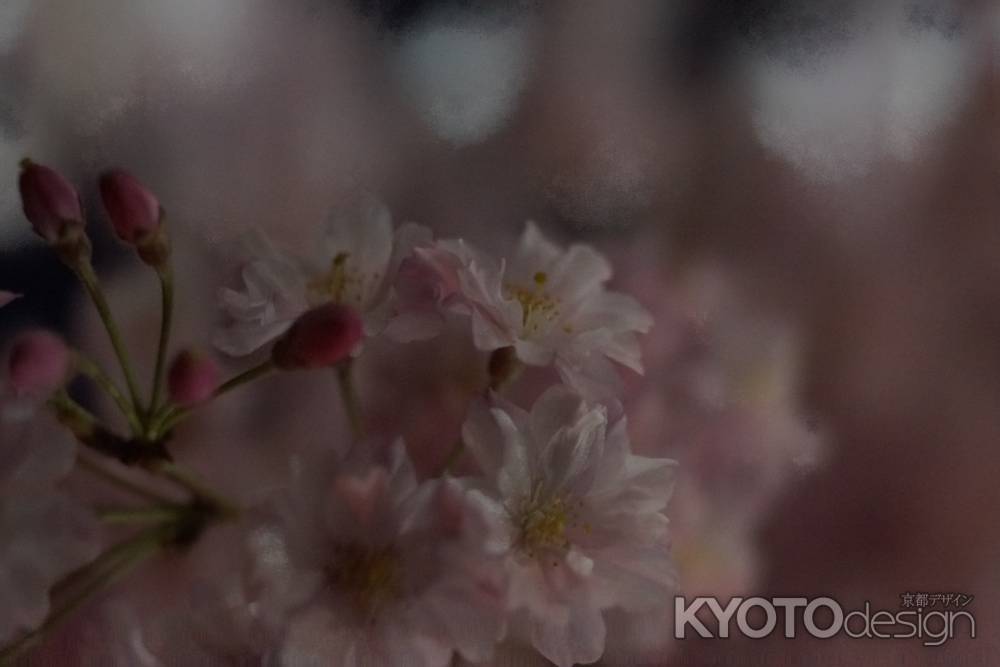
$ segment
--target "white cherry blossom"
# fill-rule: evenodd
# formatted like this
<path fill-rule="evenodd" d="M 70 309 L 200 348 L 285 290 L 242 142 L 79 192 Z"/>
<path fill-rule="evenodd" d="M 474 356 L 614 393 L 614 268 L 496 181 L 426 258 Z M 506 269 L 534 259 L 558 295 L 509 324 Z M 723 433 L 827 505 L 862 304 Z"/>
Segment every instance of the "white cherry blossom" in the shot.
<path fill-rule="evenodd" d="M 565 249 L 547 240 L 534 223 L 528 223 L 510 263 L 490 256 L 459 240 L 441 240 L 431 248 L 419 248 L 415 251 L 424 262 L 438 270 L 442 305 L 447 309 L 470 315 L 475 346 L 488 351 L 512 346 L 522 363 L 538 366 L 554 364 L 564 382 L 590 398 L 603 399 L 620 393 L 620 381 L 612 361 L 642 373 L 637 333 L 645 333 L 653 326 L 650 314 L 630 296 L 605 289 L 613 270 L 605 257 L 588 245 L 574 244 Z"/>
<path fill-rule="evenodd" d="M 660 607 L 675 588 L 675 575 L 668 544 L 668 520 L 663 513 L 672 489 L 675 461 L 631 455 L 624 417 L 609 423 L 606 407 L 589 405 L 564 387 L 552 387 L 537 401 L 529 413 L 496 400 L 475 404 L 463 430 L 463 440 L 486 477 L 473 496 L 504 526 L 503 545 L 508 551 L 509 605 L 515 615 L 512 628 L 528 638 L 540 653 L 561 667 L 596 661 L 604 652 L 606 627 L 602 612 L 613 607 L 636 613 Z"/>
<path fill-rule="evenodd" d="M 405 224 L 394 231 L 390 212 L 381 202 L 369 197 L 363 199 L 355 213 L 333 215 L 313 256 L 298 259 L 285 254 L 260 232 L 248 238 L 246 252 L 248 259 L 241 268 L 239 289 L 223 288 L 219 295 L 220 304 L 227 321 L 214 339 L 217 349 L 234 356 L 247 355 L 271 342 L 287 330 L 297 317 L 313 306 L 331 302 L 351 306 L 361 314 L 367 337 L 383 333 L 401 341 L 427 337 L 425 321 L 405 311 L 406 300 L 396 299 L 393 283 L 403 261 L 417 244 L 431 243 L 430 230 L 412 223 Z"/>

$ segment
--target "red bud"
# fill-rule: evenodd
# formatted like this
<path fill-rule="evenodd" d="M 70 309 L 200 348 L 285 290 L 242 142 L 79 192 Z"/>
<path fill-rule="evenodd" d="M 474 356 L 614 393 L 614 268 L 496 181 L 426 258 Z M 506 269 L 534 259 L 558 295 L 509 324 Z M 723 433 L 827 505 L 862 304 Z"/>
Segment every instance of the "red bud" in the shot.
<path fill-rule="evenodd" d="M 21 334 L 15 341 L 11 349 L 8 362 L 9 382 L 16 394 L 42 398 L 46 398 L 65 384 L 69 377 L 73 355 L 60 337 L 48 331 L 37 330 Z"/>
<path fill-rule="evenodd" d="M 100 178 L 99 185 L 102 200 L 116 234 L 124 241 L 131 244 L 136 244 L 151 237 L 159 229 L 161 218 L 161 210 L 159 202 L 153 193 L 131 174 L 122 170 L 112 170 L 104 173 Z"/>
<path fill-rule="evenodd" d="M 171 400 L 175 403 L 182 406 L 190 406 L 204 402 L 212 397 L 219 385 L 220 379 L 220 370 L 214 360 L 191 351 L 183 351 L 174 359 L 168 374 L 168 390 Z"/>
<path fill-rule="evenodd" d="M 335 365 L 348 357 L 362 338 L 363 330 L 361 319 L 353 308 L 331 303 L 313 309 L 300 316 L 291 327 L 278 341 L 273 348 L 272 357 L 277 367 L 288 370 L 326 367 Z"/>
<path fill-rule="evenodd" d="M 19 187 L 24 213 L 36 233 L 50 242 L 57 242 L 68 230 L 84 228 L 84 218 L 79 196 L 75 188 L 56 171 L 48 167 L 34 163 L 27 159 L 21 162 L 22 169 L 19 179 Z"/>

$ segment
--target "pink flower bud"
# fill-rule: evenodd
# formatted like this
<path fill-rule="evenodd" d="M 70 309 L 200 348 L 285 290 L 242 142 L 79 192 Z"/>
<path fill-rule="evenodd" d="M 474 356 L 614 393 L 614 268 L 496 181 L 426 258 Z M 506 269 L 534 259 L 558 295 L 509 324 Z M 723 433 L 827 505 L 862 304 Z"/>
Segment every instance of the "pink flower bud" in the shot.
<path fill-rule="evenodd" d="M 65 384 L 69 377 L 73 355 L 60 337 L 48 331 L 37 330 L 21 334 L 15 341 L 11 349 L 8 362 L 9 382 L 15 393 L 40 398 L 46 398 Z"/>
<path fill-rule="evenodd" d="M 212 397 L 219 385 L 220 379 L 220 370 L 214 360 L 191 351 L 183 351 L 174 359 L 168 374 L 168 390 L 171 400 L 175 403 L 182 406 L 191 406 L 204 402 Z"/>
<path fill-rule="evenodd" d="M 128 172 L 121 170 L 112 170 L 104 173 L 100 178 L 99 185 L 102 200 L 116 234 L 125 242 L 135 244 L 152 236 L 159 229 L 161 218 L 160 203 L 150 190 Z"/>
<path fill-rule="evenodd" d="M 50 242 L 55 242 L 69 229 L 82 229 L 84 225 L 84 218 L 79 196 L 75 188 L 56 171 L 48 167 L 25 160 L 21 164 L 22 169 L 19 179 L 19 187 L 24 213 L 33 227 L 35 232 Z"/>
<path fill-rule="evenodd" d="M 313 309 L 300 316 L 291 327 L 278 341 L 273 348 L 272 357 L 278 367 L 284 369 L 306 369 L 332 366 L 346 359 L 362 338 L 363 329 L 360 317 L 353 308 L 331 303 Z"/>

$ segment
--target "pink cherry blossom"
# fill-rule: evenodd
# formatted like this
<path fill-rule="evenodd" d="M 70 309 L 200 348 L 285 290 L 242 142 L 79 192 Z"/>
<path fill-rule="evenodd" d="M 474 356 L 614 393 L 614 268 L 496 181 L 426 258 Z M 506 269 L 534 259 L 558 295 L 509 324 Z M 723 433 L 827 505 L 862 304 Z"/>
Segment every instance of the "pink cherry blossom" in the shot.
<path fill-rule="evenodd" d="M 348 464 L 329 474 L 311 463 L 309 470 L 300 470 L 270 520 L 262 522 L 250 537 L 251 550 L 256 556 L 253 576 L 256 608 L 287 617 L 287 627 L 279 651 L 283 665 L 336 664 L 348 667 L 382 664 L 405 664 L 423 667 L 447 666 L 455 653 L 477 663 L 489 657 L 504 628 L 503 571 L 495 548 L 494 527 L 455 480 L 441 479 L 418 484 L 401 443 L 395 444 L 388 465 Z"/>
<path fill-rule="evenodd" d="M 606 407 L 588 405 L 565 387 L 554 387 L 541 396 L 529 413 L 497 401 L 473 406 L 462 437 L 486 478 L 473 496 L 504 526 L 503 544 L 508 549 L 507 568 L 510 577 L 509 606 L 515 612 L 514 629 L 527 637 L 544 656 L 561 667 L 598 660 L 605 649 L 605 609 L 620 608 L 634 613 L 659 607 L 675 588 L 675 574 L 668 547 L 667 519 L 663 513 L 673 486 L 674 461 L 631 455 L 624 417 L 609 422 Z"/>
<path fill-rule="evenodd" d="M 248 242 L 248 259 L 241 269 L 241 288 L 225 288 L 220 293 L 220 303 L 229 322 L 216 334 L 215 345 L 224 352 L 236 356 L 249 354 L 277 338 L 289 328 L 297 317 L 313 306 L 330 302 L 351 307 L 361 314 L 366 337 L 384 333 L 398 340 L 426 337 L 434 333 L 422 319 L 414 319 L 412 313 L 399 313 L 402 317 L 396 318 L 394 281 L 403 261 L 415 246 L 430 243 L 431 237 L 429 230 L 411 223 L 405 224 L 394 231 L 390 212 L 382 203 L 366 197 L 355 213 L 334 215 L 319 244 L 320 251 L 305 259 L 291 258 L 259 234 Z"/>
<path fill-rule="evenodd" d="M 416 250 L 421 259 L 439 272 L 442 305 L 451 310 L 470 315 L 475 346 L 487 351 L 512 346 L 523 363 L 540 366 L 554 364 L 565 382 L 590 398 L 601 399 L 616 395 L 622 387 L 612 361 L 641 373 L 642 369 L 637 333 L 646 333 L 652 326 L 652 317 L 632 297 L 605 289 L 613 273 L 609 261 L 589 245 L 576 244 L 564 249 L 549 241 L 533 223 L 528 223 L 510 263 L 493 258 L 461 240 L 440 240 L 433 248 Z"/>

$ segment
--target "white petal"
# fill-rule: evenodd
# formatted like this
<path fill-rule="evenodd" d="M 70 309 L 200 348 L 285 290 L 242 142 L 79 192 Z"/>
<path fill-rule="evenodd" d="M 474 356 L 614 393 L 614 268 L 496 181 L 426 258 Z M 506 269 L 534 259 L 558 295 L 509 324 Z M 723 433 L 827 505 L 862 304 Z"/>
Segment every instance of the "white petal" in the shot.
<path fill-rule="evenodd" d="M 488 404 L 484 399 L 477 398 L 470 404 L 467 416 L 462 429 L 462 436 L 466 449 L 473 457 L 482 473 L 489 479 L 495 479 L 502 466 L 505 446 L 504 434 Z"/>
<path fill-rule="evenodd" d="M 587 664 L 597 661 L 604 652 L 606 628 L 600 611 L 585 603 L 578 603 L 571 607 L 568 622 L 564 624 L 555 624 L 544 618 L 536 618 L 532 634 L 532 643 L 545 657 L 560 667 L 570 667 L 575 664 Z"/>
<path fill-rule="evenodd" d="M 590 401 L 606 400 L 621 395 L 622 383 L 612 363 L 601 355 L 582 353 L 572 348 L 558 354 L 556 360 L 556 368 L 564 382 Z"/>
<path fill-rule="evenodd" d="M 533 221 L 528 221 L 520 238 L 510 266 L 510 279 L 530 284 L 536 272 L 548 272 L 563 253 L 563 249 L 546 238 Z"/>
<path fill-rule="evenodd" d="M 363 282 L 358 295 L 360 308 L 365 311 L 381 296 L 389 270 L 393 249 L 393 230 L 391 214 L 386 206 L 374 197 L 365 194 L 354 207 L 334 212 L 327 227 L 325 238 L 326 255 L 328 262 L 339 255 L 346 255 L 346 266 L 350 272 L 360 276 Z"/>
<path fill-rule="evenodd" d="M 607 422 L 604 407 L 599 406 L 584 414 L 578 421 L 560 429 L 544 447 L 544 473 L 549 489 L 561 489 L 569 485 L 575 491 L 580 492 L 588 489 L 596 473 L 595 464 L 600 460 L 603 450 Z"/>
<path fill-rule="evenodd" d="M 549 442 L 560 429 L 578 420 L 582 413 L 583 407 L 583 402 L 580 396 L 565 386 L 557 385 L 545 391 L 536 401 L 532 407 L 529 425 L 530 433 L 534 442 L 544 445 Z"/>
<path fill-rule="evenodd" d="M 609 280 L 612 274 L 611 265 L 605 257 L 589 246 L 577 244 L 570 247 L 563 257 L 558 260 L 551 270 L 546 287 L 550 294 L 560 297 L 566 305 L 571 307 L 585 298 L 589 298 L 599 291 L 602 285 Z"/>
<path fill-rule="evenodd" d="M 605 291 L 582 302 L 579 309 L 573 312 L 571 318 L 573 326 L 580 331 L 602 328 L 606 328 L 614 332 L 633 331 L 643 333 L 649 332 L 653 324 L 652 315 L 631 296 L 617 292 Z"/>

